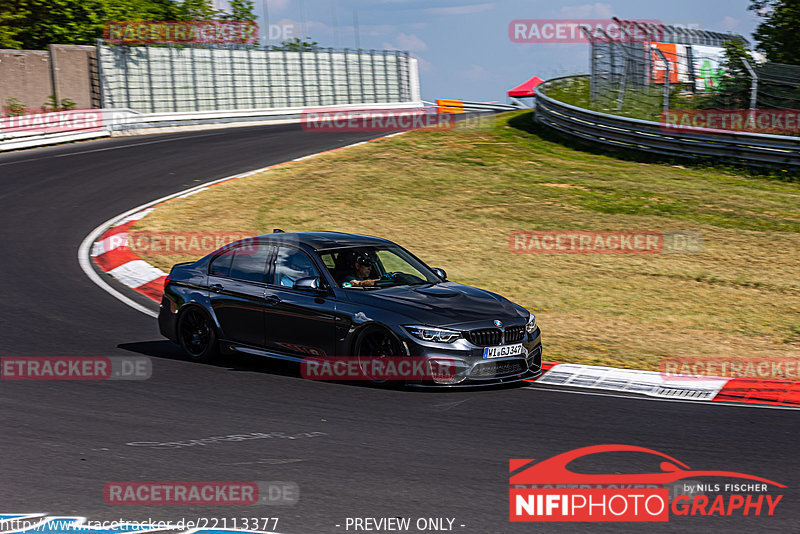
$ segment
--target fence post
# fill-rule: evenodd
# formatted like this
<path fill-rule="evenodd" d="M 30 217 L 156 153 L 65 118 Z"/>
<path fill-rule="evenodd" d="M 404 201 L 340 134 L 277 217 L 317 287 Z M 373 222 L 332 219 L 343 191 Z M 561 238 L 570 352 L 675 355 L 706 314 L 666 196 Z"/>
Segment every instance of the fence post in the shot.
<path fill-rule="evenodd" d="M 755 111 L 757 108 L 757 106 L 758 77 L 756 73 L 747 60 L 748 59 L 742 58 L 743 63 L 751 77 L 750 111 Z"/>
<path fill-rule="evenodd" d="M 663 111 L 665 112 L 669 111 L 670 83 L 670 64 L 665 55 L 659 48 L 652 49 L 660 56 L 665 65 L 664 91 L 663 104 Z"/>
<path fill-rule="evenodd" d="M 54 104 L 54 109 L 58 109 L 60 106 L 60 96 L 59 85 L 58 70 L 55 49 L 55 44 L 49 44 L 48 49 L 49 63 L 50 79 Z"/>
<path fill-rule="evenodd" d="M 264 54 L 265 64 L 266 79 L 267 81 L 266 88 L 268 92 L 269 104 L 269 108 L 274 108 L 273 82 L 271 62 L 271 52 L 265 45 L 263 49 Z"/>
<path fill-rule="evenodd" d="M 300 78 L 301 82 L 303 107 L 308 107 L 307 90 L 306 84 L 305 65 L 305 52 L 302 50 L 298 52 L 299 63 L 300 69 Z"/>
<path fill-rule="evenodd" d="M 123 63 L 124 67 L 125 80 L 126 102 L 126 107 L 133 109 L 131 105 L 130 87 L 129 72 L 129 52 L 130 48 L 128 45 L 124 45 L 123 44 L 124 48 L 122 48 L 124 59 Z"/>
<path fill-rule="evenodd" d="M 195 111 L 201 111 L 201 103 L 198 84 L 197 85 L 196 63 L 195 50 L 196 46 L 193 42 L 190 46 L 191 53 L 190 57 L 192 72 L 192 79 L 194 91 L 194 105 Z"/>
<path fill-rule="evenodd" d="M 233 109 L 239 109 L 239 93 L 237 84 L 236 73 L 235 54 L 234 45 L 229 44 L 228 47 L 229 53 L 230 69 L 230 73 L 231 87 L 233 99 Z"/>
<path fill-rule="evenodd" d="M 168 44 L 169 58 L 170 71 L 171 79 L 173 102 L 173 111 L 176 112 L 178 111 L 177 86 L 175 75 L 175 64 L 173 54 L 173 48 L 172 43 Z"/>
<path fill-rule="evenodd" d="M 373 98 L 373 102 L 377 103 L 379 101 L 378 96 L 378 88 L 376 79 L 375 68 L 375 58 L 376 52 L 373 48 L 370 51 L 370 68 L 372 87 Z"/>
<path fill-rule="evenodd" d="M 596 96 L 596 83 L 595 78 L 597 74 L 597 58 L 596 41 L 588 30 L 583 26 L 580 27 L 582 32 L 590 43 L 590 75 L 589 79 L 590 83 L 590 107 L 595 106 Z"/>
<path fill-rule="evenodd" d="M 350 74 L 349 61 L 349 48 L 345 48 L 343 51 L 346 84 L 348 100 L 348 104 L 352 103 L 352 94 Z"/>
<path fill-rule="evenodd" d="M 150 100 L 150 112 L 155 114 L 155 99 L 153 83 L 152 72 L 152 63 L 150 51 L 150 46 L 146 45 L 147 71 L 148 81 Z"/>
<path fill-rule="evenodd" d="M 252 108 L 254 109 L 258 108 L 256 101 L 255 80 L 254 72 L 253 67 L 253 48 L 245 50 L 247 54 L 249 72 L 250 84 L 249 82 L 251 96 L 251 100 Z"/>
<path fill-rule="evenodd" d="M 104 73 L 102 63 L 102 40 L 97 38 L 96 43 L 97 71 L 98 81 L 99 101 L 99 105 L 101 109 L 105 108 L 104 81 L 103 82 Z"/>
<path fill-rule="evenodd" d="M 630 52 L 625 48 L 625 44 L 621 38 L 620 40 L 620 46 L 625 55 L 625 62 L 620 84 L 619 94 L 617 107 L 618 111 L 622 111 L 623 104 L 627 83 L 628 65 L 632 63 L 630 56 Z M 618 23 L 620 31 L 624 33 L 631 42 L 633 42 L 633 37 L 619 19 L 613 18 Z"/>

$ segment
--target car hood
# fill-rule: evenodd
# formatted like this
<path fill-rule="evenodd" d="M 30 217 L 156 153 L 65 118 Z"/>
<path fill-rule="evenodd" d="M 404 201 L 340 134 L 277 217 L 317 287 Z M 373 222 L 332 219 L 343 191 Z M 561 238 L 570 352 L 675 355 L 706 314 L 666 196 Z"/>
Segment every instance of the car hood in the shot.
<path fill-rule="evenodd" d="M 436 285 L 414 286 L 403 286 L 374 290 L 353 291 L 348 293 L 352 301 L 358 304 L 377 307 L 407 316 L 412 322 L 433 326 L 470 328 L 496 319 L 505 322 L 513 321 L 517 323 L 527 321 L 527 313 L 522 311 L 509 300 L 492 292 L 453 282 L 445 282 Z"/>

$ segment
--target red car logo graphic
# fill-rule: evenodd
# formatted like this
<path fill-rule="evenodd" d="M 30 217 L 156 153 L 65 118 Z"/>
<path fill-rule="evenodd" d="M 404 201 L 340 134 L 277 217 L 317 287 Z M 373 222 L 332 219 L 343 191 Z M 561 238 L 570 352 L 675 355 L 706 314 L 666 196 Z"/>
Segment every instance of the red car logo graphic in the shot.
<path fill-rule="evenodd" d="M 547 485 L 580 484 L 614 485 L 619 484 L 665 484 L 692 477 L 704 477 L 708 476 L 740 478 L 767 483 L 778 487 L 785 488 L 782 484 L 760 477 L 736 472 L 712 470 L 692 470 L 689 466 L 670 456 L 654 450 L 637 446 L 614 444 L 608 444 L 585 447 L 566 452 L 535 464 L 511 476 L 509 481 L 509 485 Z M 641 452 L 656 455 L 666 460 L 660 463 L 661 472 L 633 474 L 586 474 L 570 471 L 566 465 L 579 458 L 602 452 Z M 509 465 L 509 471 L 513 472 L 536 461 L 532 459 L 511 459 Z"/>

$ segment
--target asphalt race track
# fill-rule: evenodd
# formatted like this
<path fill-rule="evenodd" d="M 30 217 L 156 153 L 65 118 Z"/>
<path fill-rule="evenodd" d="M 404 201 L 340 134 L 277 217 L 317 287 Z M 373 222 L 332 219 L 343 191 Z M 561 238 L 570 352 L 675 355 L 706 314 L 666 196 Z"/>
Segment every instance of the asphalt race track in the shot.
<path fill-rule="evenodd" d="M 797 491 L 800 481 L 797 412 L 790 410 L 660 401 L 530 387 L 467 391 L 405 391 L 307 381 L 285 365 L 241 357 L 212 366 L 184 361 L 177 347 L 159 337 L 155 320 L 121 303 L 89 280 L 77 263 L 77 248 L 86 235 L 103 221 L 150 200 L 208 181 L 366 139 L 367 134 L 305 133 L 296 124 L 169 134 L 106 140 L 0 155 L 0 248 L 3 256 L 0 355 L 151 356 L 153 377 L 145 381 L 62 382 L 54 381 L 0 381 L 0 513 L 46 512 L 53 515 L 84 515 L 93 519 L 170 520 L 201 518 L 279 517 L 277 531 L 286 534 L 344 532 L 347 517 L 452 518 L 454 532 L 474 533 L 571 532 L 667 531 L 730 532 L 797 532 L 800 516 Z M 640 445 L 672 455 L 695 469 L 738 471 L 778 481 L 789 487 L 774 517 L 673 517 L 667 525 L 591 524 L 513 524 L 508 521 L 508 459 L 517 458 L 544 459 L 575 448 L 605 443 Z M 104 503 L 103 488 L 108 481 L 292 481 L 300 486 L 298 505 L 247 507 L 111 506 Z M 126 445 L 132 442 L 170 442 L 252 433 L 284 432 L 269 439 L 223 441 L 172 448 Z M 546 359 L 547 323 L 543 325 Z"/>

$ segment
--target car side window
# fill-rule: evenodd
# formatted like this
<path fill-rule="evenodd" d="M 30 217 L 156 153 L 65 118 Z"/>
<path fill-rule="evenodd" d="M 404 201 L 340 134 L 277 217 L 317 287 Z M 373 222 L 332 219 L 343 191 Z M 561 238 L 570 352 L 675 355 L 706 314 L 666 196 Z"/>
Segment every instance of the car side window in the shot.
<path fill-rule="evenodd" d="M 271 283 L 275 285 L 286 287 L 292 287 L 298 279 L 310 277 L 321 277 L 319 272 L 308 255 L 301 251 L 290 247 L 280 246 L 276 257 L 274 273 Z"/>
<path fill-rule="evenodd" d="M 272 250 L 270 245 L 259 243 L 253 243 L 235 249 L 230 269 L 230 278 L 247 281 L 258 282 L 262 283 L 266 281 L 266 273 L 267 261 Z"/>
<path fill-rule="evenodd" d="M 231 265 L 234 254 L 234 250 L 227 250 L 213 259 L 209 268 L 209 274 L 213 276 L 224 277 L 229 277 Z"/>

